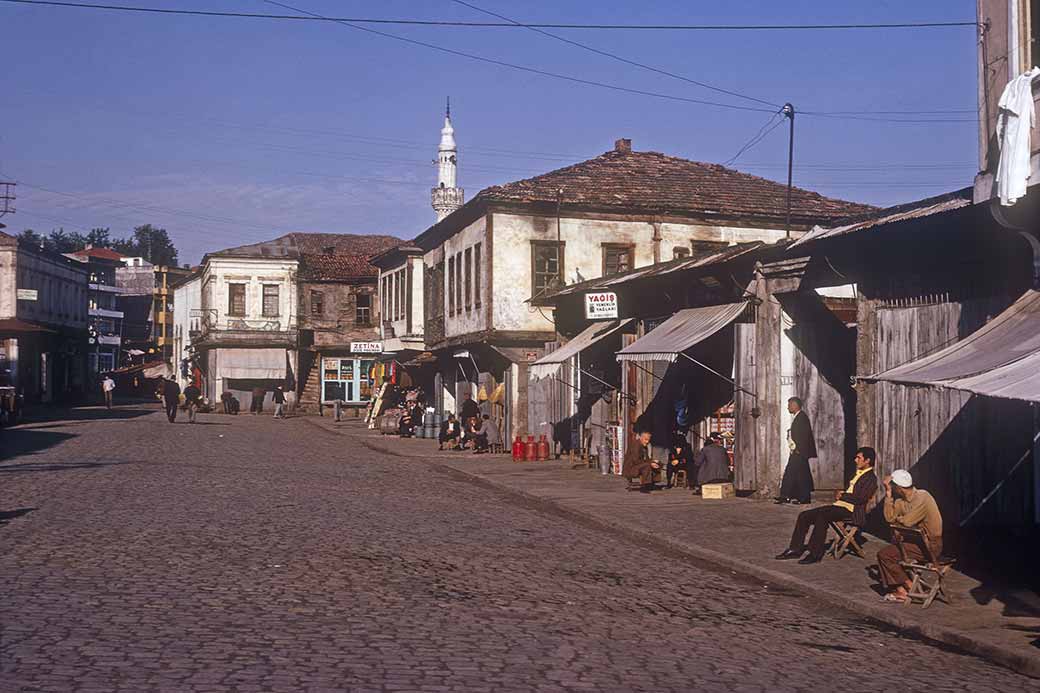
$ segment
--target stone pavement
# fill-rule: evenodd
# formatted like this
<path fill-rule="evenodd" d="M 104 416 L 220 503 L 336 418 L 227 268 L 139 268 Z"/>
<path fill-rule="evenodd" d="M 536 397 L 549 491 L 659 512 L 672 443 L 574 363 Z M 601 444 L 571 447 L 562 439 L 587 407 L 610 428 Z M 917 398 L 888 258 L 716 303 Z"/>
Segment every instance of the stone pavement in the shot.
<path fill-rule="evenodd" d="M 0 691 L 108 692 L 327 691 L 873 691 L 887 689 L 1005 693 L 1036 690 L 1036 681 L 983 660 L 912 638 L 779 585 L 730 572 L 691 554 L 618 531 L 549 502 L 511 492 L 427 459 L 403 458 L 365 448 L 373 439 L 330 433 L 309 419 L 200 414 L 200 424 L 167 423 L 155 405 L 99 415 L 96 410 L 72 411 L 69 419 L 0 430 Z"/>
<path fill-rule="evenodd" d="M 947 578 L 952 604 L 937 602 L 929 609 L 880 603 L 873 574 L 876 553 L 886 542 L 867 534 L 867 561 L 849 555 L 839 561 L 827 558 L 820 564 L 805 567 L 794 561 L 777 561 L 772 557 L 788 545 L 796 515 L 805 507 L 776 505 L 771 502 L 746 498 L 704 500 L 683 489 L 662 490 L 649 495 L 625 492 L 623 480 L 565 461 L 513 463 L 508 455 L 474 455 L 468 452 L 437 452 L 435 440 L 402 439 L 366 430 L 355 420 L 336 424 L 328 420 L 319 424 L 337 432 L 363 437 L 371 447 L 393 454 L 429 459 L 483 479 L 499 487 L 553 503 L 569 511 L 679 549 L 744 574 L 799 591 L 911 633 L 956 646 L 1032 676 L 1040 677 L 1040 596 L 1025 590 L 997 591 L 956 570 Z"/>

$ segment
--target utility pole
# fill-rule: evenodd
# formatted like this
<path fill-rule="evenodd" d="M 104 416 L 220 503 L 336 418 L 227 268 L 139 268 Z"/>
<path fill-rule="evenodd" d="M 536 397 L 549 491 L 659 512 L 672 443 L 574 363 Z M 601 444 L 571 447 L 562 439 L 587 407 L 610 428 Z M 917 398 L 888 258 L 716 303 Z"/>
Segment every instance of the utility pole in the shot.
<path fill-rule="evenodd" d="M 788 175 L 786 201 L 786 207 L 785 226 L 787 239 L 791 239 L 791 205 L 793 174 L 793 154 L 795 109 L 791 103 L 785 103 L 782 110 L 783 115 L 789 119 L 789 144 Z"/>
<path fill-rule="evenodd" d="M 15 198 L 12 188 L 18 184 L 6 181 L 0 181 L 0 217 L 15 213 L 15 209 L 13 205 Z M 0 223 L 0 228 L 5 228 L 4 224 Z"/>

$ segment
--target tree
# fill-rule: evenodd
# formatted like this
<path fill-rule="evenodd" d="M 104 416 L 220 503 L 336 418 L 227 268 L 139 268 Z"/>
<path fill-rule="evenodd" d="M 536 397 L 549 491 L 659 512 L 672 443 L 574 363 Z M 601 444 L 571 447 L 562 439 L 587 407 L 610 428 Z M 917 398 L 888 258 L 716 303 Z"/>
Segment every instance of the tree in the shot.
<path fill-rule="evenodd" d="M 47 238 L 31 229 L 25 229 L 17 236 L 18 242 L 22 245 L 36 249 L 46 249 Z"/>
<path fill-rule="evenodd" d="M 112 241 L 110 238 L 110 229 L 97 227 L 98 228 L 92 228 L 86 236 L 86 243 L 93 247 L 111 247 Z"/>
<path fill-rule="evenodd" d="M 48 239 L 47 249 L 59 253 L 68 253 L 82 250 L 86 245 L 86 238 L 81 234 L 75 232 L 71 233 L 66 232 L 62 227 L 51 232 Z"/>
<path fill-rule="evenodd" d="M 165 229 L 155 227 L 150 224 L 135 227 L 132 238 L 117 240 L 110 245 L 113 249 L 126 255 L 143 257 L 149 262 L 156 265 L 167 265 L 176 266 L 178 254 L 177 250 L 170 239 Z"/>

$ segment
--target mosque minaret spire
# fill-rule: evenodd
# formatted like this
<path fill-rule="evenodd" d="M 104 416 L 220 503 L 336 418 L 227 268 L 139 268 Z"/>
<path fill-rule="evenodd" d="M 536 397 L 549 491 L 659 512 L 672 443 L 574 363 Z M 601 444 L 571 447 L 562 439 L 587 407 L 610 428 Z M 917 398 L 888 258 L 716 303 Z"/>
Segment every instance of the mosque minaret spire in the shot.
<path fill-rule="evenodd" d="M 441 135 L 436 163 L 438 168 L 437 186 L 431 190 L 432 205 L 437 214 L 437 220 L 440 221 L 457 209 L 462 206 L 464 199 L 464 192 L 462 188 L 457 187 L 457 147 L 454 135 L 454 129 L 451 121 L 450 100 L 449 96 L 446 108 L 444 124 L 441 130 Z"/>

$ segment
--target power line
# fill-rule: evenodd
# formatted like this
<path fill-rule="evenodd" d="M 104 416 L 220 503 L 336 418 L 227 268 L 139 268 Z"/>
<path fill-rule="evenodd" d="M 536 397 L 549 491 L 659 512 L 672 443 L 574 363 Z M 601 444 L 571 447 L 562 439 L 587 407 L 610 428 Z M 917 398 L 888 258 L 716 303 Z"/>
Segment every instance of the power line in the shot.
<path fill-rule="evenodd" d="M 519 25 L 513 22 L 489 22 L 433 20 L 308 16 L 237 12 L 173 9 L 71 2 L 61 2 L 53 0 L 0 0 L 8 3 L 142 13 L 216 17 L 301 21 L 347 22 L 361 24 L 430 26 L 439 27 L 498 28 L 517 28 L 521 26 L 528 28 L 591 30 L 720 31 L 837 30 L 906 29 L 936 28 L 977 27 L 978 23 L 974 21 L 870 23 L 743 25 L 733 24 L 609 24 L 585 23 L 534 23 Z"/>
<path fill-rule="evenodd" d="M 623 86 L 550 71 L 500 60 L 441 46 L 428 42 L 401 36 L 365 26 L 351 19 L 328 17 L 273 0 L 263 0 L 269 4 L 288 9 L 316 20 L 330 22 L 387 38 L 484 63 L 578 84 L 602 88 L 618 92 L 727 109 L 771 113 L 771 109 L 692 98 Z M 84 3 L 61 3 L 50 0 L 0 0 L 0 2 L 11 2 L 25 4 L 40 4 L 77 7 L 87 6 L 93 9 L 123 10 L 127 7 L 104 5 L 95 6 Z M 931 124 L 962 121 L 933 119 L 893 119 L 845 116 L 830 116 L 867 121 Z M 163 14 L 195 13 L 209 16 L 213 14 L 205 11 L 169 10 L 158 8 L 134 8 L 134 11 L 153 11 Z M 249 13 L 216 13 L 215 16 L 253 16 Z M 857 25 L 843 25 L 848 29 Z M 536 25 L 529 25 L 525 28 L 536 28 Z M 388 20 L 380 23 L 393 23 Z M 516 27 L 515 23 L 507 25 Z"/>
<path fill-rule="evenodd" d="M 474 10 L 509 22 L 519 27 L 527 28 L 537 33 L 579 48 L 620 62 L 696 85 L 706 89 L 769 106 L 779 108 L 779 105 L 759 98 L 721 88 L 668 71 L 626 58 L 552 33 L 532 25 L 520 22 L 461 0 L 453 0 L 455 3 Z"/>
<path fill-rule="evenodd" d="M 759 129 L 757 133 L 740 148 L 735 155 L 723 163 L 724 166 L 728 166 L 734 162 L 745 152 L 764 139 L 769 133 L 783 122 L 781 115 L 782 111 L 778 111 Z M 779 116 L 780 120 L 776 120 Z"/>

